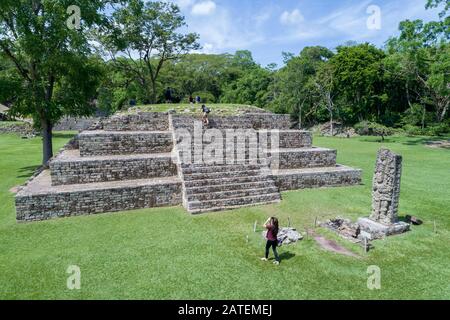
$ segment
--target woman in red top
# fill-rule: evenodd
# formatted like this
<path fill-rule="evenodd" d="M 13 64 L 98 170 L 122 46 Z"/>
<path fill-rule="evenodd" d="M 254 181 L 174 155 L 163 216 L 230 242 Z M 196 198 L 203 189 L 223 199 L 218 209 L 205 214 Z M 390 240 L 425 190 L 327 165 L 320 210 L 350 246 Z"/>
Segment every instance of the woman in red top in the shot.
<path fill-rule="evenodd" d="M 270 247 L 272 247 L 274 253 L 275 259 L 274 264 L 278 265 L 280 261 L 279 258 L 277 251 L 278 242 L 277 237 L 279 229 L 279 226 L 278 219 L 274 217 L 270 217 L 265 223 L 264 226 L 267 230 L 267 232 L 266 236 L 267 240 L 265 252 L 265 257 L 260 260 L 264 261 L 268 261 L 268 259 Z"/>

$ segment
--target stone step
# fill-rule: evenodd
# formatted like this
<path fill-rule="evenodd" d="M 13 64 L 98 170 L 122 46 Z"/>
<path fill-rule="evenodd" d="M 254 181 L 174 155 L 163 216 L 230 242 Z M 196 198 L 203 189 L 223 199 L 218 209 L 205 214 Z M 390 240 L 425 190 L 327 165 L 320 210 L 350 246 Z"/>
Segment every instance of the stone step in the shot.
<path fill-rule="evenodd" d="M 252 170 L 260 170 L 265 167 L 261 164 L 243 164 L 239 165 L 218 165 L 196 166 L 183 166 L 182 171 L 184 175 L 192 174 L 207 173 L 231 172 L 239 171 Z"/>
<path fill-rule="evenodd" d="M 326 167 L 331 167 L 336 165 L 337 150 L 335 150 L 324 148 L 317 148 L 312 148 L 279 149 L 268 151 L 267 156 L 272 160 L 270 165 L 272 169 L 298 169 L 303 168 Z"/>
<path fill-rule="evenodd" d="M 360 185 L 362 182 L 362 170 L 339 165 L 331 167 L 301 169 L 281 170 L 274 170 L 271 176 L 281 191 L 303 189 L 310 188 L 333 187 Z"/>
<path fill-rule="evenodd" d="M 257 143 L 250 143 L 252 144 L 246 143 L 228 143 L 222 142 L 224 143 L 217 143 L 218 148 L 219 147 L 223 147 L 225 149 L 249 148 L 255 148 L 255 149 L 259 148 L 259 144 Z M 197 149 L 201 150 L 206 147 L 210 147 L 216 143 L 211 143 L 205 142 L 203 143 L 195 143 L 191 144 L 190 149 L 192 150 Z M 177 143 L 177 147 L 186 149 L 185 145 L 179 143 L 178 145 Z M 189 148 L 189 146 L 186 147 Z"/>
<path fill-rule="evenodd" d="M 273 193 L 271 194 L 267 194 L 257 195 L 245 197 L 241 197 L 222 199 L 203 201 L 188 202 L 188 209 L 191 213 L 199 210 L 203 211 L 205 210 L 209 210 L 213 208 L 221 208 L 232 207 L 254 205 L 259 204 L 269 203 L 282 200 L 279 193 Z"/>
<path fill-rule="evenodd" d="M 177 167 L 173 162 L 171 153 L 154 154 L 106 156 L 86 157 L 80 157 L 79 150 L 65 150 L 49 163 L 53 185 L 58 185 L 101 182 L 127 180 L 156 178 L 161 177 L 168 177 L 177 175 Z"/>
<path fill-rule="evenodd" d="M 196 194 L 192 194 L 187 196 L 187 200 L 190 202 L 195 201 L 204 201 L 222 199 L 241 197 L 246 197 L 254 195 L 271 194 L 279 192 L 277 187 L 273 186 L 274 187 L 265 187 L 257 189 L 250 189 L 238 190 L 224 191 L 204 193 Z"/>
<path fill-rule="evenodd" d="M 172 133 L 169 131 L 85 131 L 79 134 L 79 141 L 80 155 L 83 157 L 107 155 L 143 154 L 160 153 L 164 153 L 171 152 L 173 148 Z"/>
<path fill-rule="evenodd" d="M 260 189 L 267 187 L 271 188 L 276 186 L 274 181 L 270 179 L 262 179 L 261 181 L 241 183 L 229 184 L 221 184 L 209 186 L 189 187 L 184 189 L 187 196 L 193 195 L 213 193 L 220 192 L 224 192 L 232 190 Z"/>
<path fill-rule="evenodd" d="M 259 130 L 258 133 L 258 140 L 263 144 L 267 144 L 266 149 L 272 148 L 272 137 L 277 144 L 278 142 L 278 146 L 274 145 L 273 144 L 273 148 L 308 148 L 312 146 L 312 133 L 308 131 L 300 130 Z"/>
<path fill-rule="evenodd" d="M 198 168 L 202 168 L 206 166 L 221 166 L 226 165 L 230 166 L 241 165 L 257 165 L 268 166 L 268 160 L 265 158 L 257 158 L 249 157 L 241 158 L 235 157 L 235 159 L 225 158 L 226 159 L 221 159 L 216 162 L 212 162 L 207 159 L 203 162 L 203 157 L 199 157 L 199 159 L 193 156 L 185 158 L 180 157 L 180 166 L 183 170 L 187 168 L 197 169 Z"/>
<path fill-rule="evenodd" d="M 225 185 L 242 184 L 254 182 L 264 181 L 268 178 L 265 176 L 260 175 L 256 176 L 234 177 L 229 178 L 217 179 L 207 179 L 191 181 L 185 181 L 185 188 L 204 187 L 211 187 L 219 185 L 223 186 Z"/>
<path fill-rule="evenodd" d="M 240 177 L 261 176 L 264 172 L 260 169 L 258 170 L 235 171 L 211 173 L 213 172 L 205 173 L 204 173 L 183 174 L 184 180 L 184 181 L 188 181 L 209 180 L 221 179 L 227 178 Z"/>
<path fill-rule="evenodd" d="M 142 113 L 123 115 L 114 115 L 108 119 L 104 121 L 103 125 L 103 129 L 107 131 L 165 131 L 169 130 L 169 117 L 167 113 L 157 112 L 140 112 Z"/>
<path fill-rule="evenodd" d="M 214 110 L 212 110 L 212 114 L 209 116 L 210 128 L 229 129 L 239 129 L 243 128 L 252 130 L 267 129 L 291 129 L 291 122 L 290 115 L 285 115 L 269 113 L 250 113 L 232 116 L 214 116 Z M 195 118 L 190 116 L 180 115 L 172 115 L 172 124 L 174 128 L 186 128 L 191 129 L 193 125 L 194 121 L 200 121 L 199 117 Z"/>
<path fill-rule="evenodd" d="M 177 177 L 153 179 L 144 179 L 84 184 L 55 186 L 51 186 L 51 179 L 49 170 L 45 170 L 18 192 L 15 199 L 17 216 L 17 221 L 29 221 L 44 220 L 52 218 L 94 214 L 166 206 L 172 206 L 182 204 L 182 181 Z"/>

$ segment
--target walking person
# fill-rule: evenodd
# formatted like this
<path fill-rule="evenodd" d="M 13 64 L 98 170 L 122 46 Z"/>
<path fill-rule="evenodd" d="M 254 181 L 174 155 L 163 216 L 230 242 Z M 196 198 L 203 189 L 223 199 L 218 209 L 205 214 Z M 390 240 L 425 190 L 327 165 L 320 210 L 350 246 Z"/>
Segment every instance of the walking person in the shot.
<path fill-rule="evenodd" d="M 193 105 L 194 103 L 194 97 L 193 99 L 192 95 L 189 96 L 189 101 L 190 105 Z"/>
<path fill-rule="evenodd" d="M 200 104 L 201 102 L 201 97 L 197 95 L 195 98 L 195 100 L 196 104 Z"/>
<path fill-rule="evenodd" d="M 202 111 L 203 115 L 202 117 L 202 121 L 205 127 L 206 125 L 206 128 L 209 124 L 209 121 L 208 116 L 211 111 L 211 110 L 204 105 L 202 105 Z"/>
<path fill-rule="evenodd" d="M 278 242 L 277 237 L 279 229 L 279 223 L 277 218 L 275 217 L 271 217 L 265 222 L 264 226 L 267 230 L 267 232 L 266 237 L 267 241 L 265 249 L 265 257 L 260 259 L 263 261 L 268 261 L 269 253 L 271 247 L 272 249 L 275 257 L 275 261 L 273 262 L 275 265 L 279 265 L 280 261 L 279 256 L 277 250 Z"/>

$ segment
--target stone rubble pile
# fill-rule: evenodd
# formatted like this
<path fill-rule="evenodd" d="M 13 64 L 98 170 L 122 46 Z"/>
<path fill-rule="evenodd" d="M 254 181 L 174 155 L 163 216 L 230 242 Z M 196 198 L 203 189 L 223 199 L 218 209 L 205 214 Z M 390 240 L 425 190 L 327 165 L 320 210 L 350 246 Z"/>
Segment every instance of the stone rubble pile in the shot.
<path fill-rule="evenodd" d="M 292 244 L 290 243 L 295 243 L 303 239 L 303 236 L 294 228 L 284 228 L 280 229 L 277 237 L 279 242 L 280 242 L 285 245 Z"/>
<path fill-rule="evenodd" d="M 280 244 L 287 245 L 298 242 L 299 241 L 303 239 L 303 236 L 294 228 L 286 227 L 280 229 L 277 236 L 278 241 Z M 266 238 L 267 231 L 263 231 L 262 235 L 265 240 Z"/>

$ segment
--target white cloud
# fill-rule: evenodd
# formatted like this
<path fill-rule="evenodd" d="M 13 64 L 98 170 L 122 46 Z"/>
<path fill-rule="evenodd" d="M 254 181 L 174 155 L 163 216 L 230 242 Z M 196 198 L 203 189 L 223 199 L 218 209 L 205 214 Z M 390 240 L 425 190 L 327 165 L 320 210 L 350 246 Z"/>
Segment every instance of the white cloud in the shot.
<path fill-rule="evenodd" d="M 182 9 L 189 7 L 194 4 L 194 0 L 175 0 L 176 4 Z"/>
<path fill-rule="evenodd" d="M 192 8 L 192 9 L 191 13 L 194 15 L 209 15 L 215 12 L 216 8 L 216 3 L 210 0 L 206 0 L 208 1 L 203 1 L 195 4 Z"/>
<path fill-rule="evenodd" d="M 296 9 L 291 12 L 287 11 L 285 11 L 283 12 L 280 17 L 280 21 L 282 24 L 289 25 L 295 25 L 300 23 L 304 21 L 304 18 L 300 10 Z"/>

